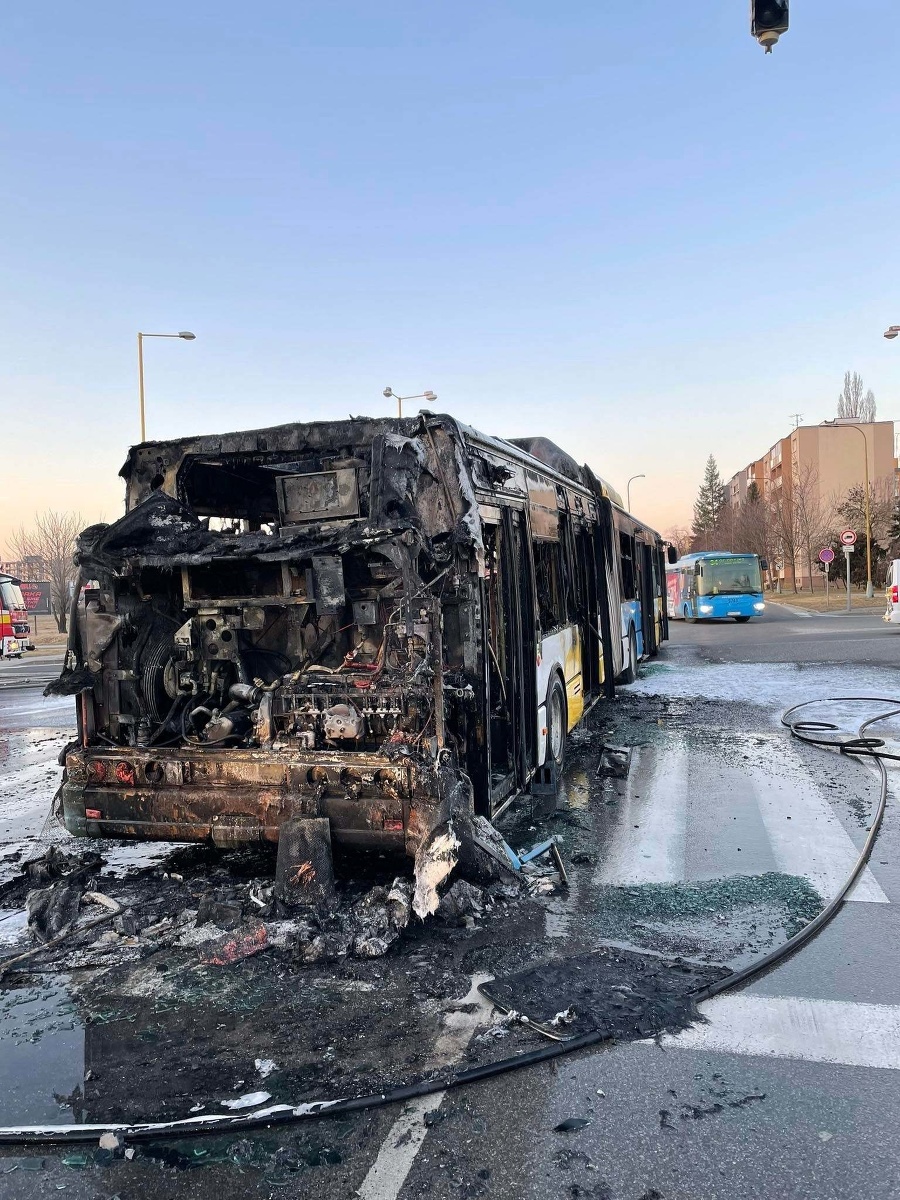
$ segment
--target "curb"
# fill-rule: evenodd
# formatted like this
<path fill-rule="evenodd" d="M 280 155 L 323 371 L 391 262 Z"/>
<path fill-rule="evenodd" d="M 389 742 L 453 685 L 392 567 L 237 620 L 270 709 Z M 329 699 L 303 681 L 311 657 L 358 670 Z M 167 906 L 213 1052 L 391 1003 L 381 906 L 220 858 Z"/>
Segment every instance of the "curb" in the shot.
<path fill-rule="evenodd" d="M 765 603 L 782 608 L 794 614 L 806 617 L 824 617 L 831 618 L 845 616 L 857 616 L 861 614 L 871 613 L 877 615 L 883 615 L 880 607 L 855 607 L 848 613 L 846 608 L 834 608 L 827 610 L 816 610 L 812 611 L 779 601 L 767 600 Z"/>
<path fill-rule="evenodd" d="M 810 618 L 820 613 L 813 613 L 803 608 L 779 601 L 767 599 L 766 604 L 770 604 L 783 609 L 792 613 L 803 617 Z"/>

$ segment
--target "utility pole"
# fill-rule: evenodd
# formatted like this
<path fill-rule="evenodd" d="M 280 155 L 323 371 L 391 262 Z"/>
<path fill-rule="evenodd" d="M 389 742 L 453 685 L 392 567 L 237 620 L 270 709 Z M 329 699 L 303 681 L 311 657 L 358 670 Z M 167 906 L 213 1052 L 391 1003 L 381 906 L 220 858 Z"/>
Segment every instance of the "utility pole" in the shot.
<path fill-rule="evenodd" d="M 797 413 L 791 415 L 791 419 L 795 420 L 793 428 L 796 430 L 802 422 L 803 418 L 803 414 Z"/>

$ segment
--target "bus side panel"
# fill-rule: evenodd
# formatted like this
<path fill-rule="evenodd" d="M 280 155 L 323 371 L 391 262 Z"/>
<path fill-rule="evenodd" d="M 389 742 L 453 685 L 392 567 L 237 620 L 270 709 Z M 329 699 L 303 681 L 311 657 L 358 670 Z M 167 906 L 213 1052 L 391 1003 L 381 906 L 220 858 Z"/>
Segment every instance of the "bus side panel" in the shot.
<path fill-rule="evenodd" d="M 627 664 L 629 651 L 629 639 L 631 626 L 634 626 L 636 645 L 637 658 L 643 657 L 643 633 L 641 619 L 641 609 L 639 600 L 627 600 L 622 603 L 621 610 L 621 627 L 623 654 L 623 662 Z"/>
<path fill-rule="evenodd" d="M 618 678 L 625 665 L 621 635 L 621 614 L 622 596 L 620 580 L 621 572 L 619 539 L 614 527 L 613 511 L 612 506 L 607 498 L 599 505 L 602 536 L 605 551 L 604 562 L 606 575 L 605 604 L 610 629 L 609 654 L 612 665 L 612 680 Z"/>
<path fill-rule="evenodd" d="M 680 572 L 673 570 L 669 570 L 666 574 L 666 588 L 668 615 L 670 620 L 680 618 L 681 614 L 679 605 L 680 593 Z"/>
<path fill-rule="evenodd" d="M 580 631 L 576 625 L 564 631 L 564 661 L 563 666 L 567 703 L 567 731 L 571 731 L 582 718 L 584 711 L 584 694 L 582 668 L 582 649 Z"/>
<path fill-rule="evenodd" d="M 569 626 L 542 637 L 540 644 L 540 661 L 537 667 L 537 694 L 539 702 L 537 726 L 538 736 L 538 767 L 544 763 L 546 751 L 546 701 L 551 679 L 556 673 L 564 680 L 567 705 L 567 732 L 571 731 L 580 720 L 584 710 L 583 682 L 581 663 L 581 643 L 578 626 Z"/>

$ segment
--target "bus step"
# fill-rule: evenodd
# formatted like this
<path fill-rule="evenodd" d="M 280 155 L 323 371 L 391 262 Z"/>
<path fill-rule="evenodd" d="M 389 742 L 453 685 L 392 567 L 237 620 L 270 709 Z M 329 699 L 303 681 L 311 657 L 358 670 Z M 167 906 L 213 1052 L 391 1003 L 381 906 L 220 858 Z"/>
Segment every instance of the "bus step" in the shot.
<path fill-rule="evenodd" d="M 532 819 L 547 817 L 555 813 L 557 807 L 558 785 L 558 772 L 556 762 L 552 760 L 537 768 L 530 784 L 531 808 Z"/>

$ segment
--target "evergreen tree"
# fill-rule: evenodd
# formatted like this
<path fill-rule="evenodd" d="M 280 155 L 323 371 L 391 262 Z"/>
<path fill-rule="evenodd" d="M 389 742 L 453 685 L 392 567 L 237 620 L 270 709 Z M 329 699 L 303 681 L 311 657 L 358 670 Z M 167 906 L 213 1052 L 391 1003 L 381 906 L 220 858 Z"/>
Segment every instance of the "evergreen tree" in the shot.
<path fill-rule="evenodd" d="M 725 489 L 714 456 L 710 455 L 707 462 L 702 483 L 695 503 L 692 530 L 696 550 L 711 549 L 711 538 L 717 528 L 721 512 L 725 503 Z"/>

